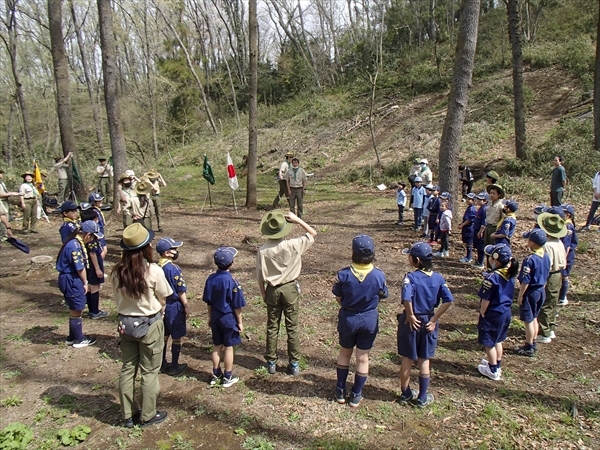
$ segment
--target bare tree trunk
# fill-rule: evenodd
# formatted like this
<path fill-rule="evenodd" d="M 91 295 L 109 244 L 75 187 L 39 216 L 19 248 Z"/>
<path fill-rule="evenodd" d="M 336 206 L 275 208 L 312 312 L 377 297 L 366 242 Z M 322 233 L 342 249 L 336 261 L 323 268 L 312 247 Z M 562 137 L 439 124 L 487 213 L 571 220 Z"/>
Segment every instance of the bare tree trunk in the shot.
<path fill-rule="evenodd" d="M 507 0 L 507 10 L 509 26 L 509 38 L 511 43 L 512 49 L 513 86 L 514 98 L 515 141 L 516 151 L 516 157 L 523 160 L 527 159 L 526 142 L 526 129 L 524 99 L 523 84 L 523 62 L 521 44 L 520 21 L 518 7 L 518 0 Z"/>
<path fill-rule="evenodd" d="M 101 153 L 104 149 L 102 130 L 102 124 L 98 112 L 98 106 L 94 98 L 94 91 L 91 79 L 81 31 L 81 28 L 77 21 L 76 13 L 73 0 L 69 0 L 71 15 L 80 54 L 81 62 L 86 83 L 96 130 L 97 142 Z"/>
<path fill-rule="evenodd" d="M 157 111 L 155 91 L 154 78 L 152 75 L 152 67 L 151 63 L 152 55 L 150 47 L 150 34 L 148 28 L 148 4 L 146 0 L 143 15 L 144 34 L 145 38 L 144 41 L 145 56 L 144 54 L 146 73 L 146 77 L 151 107 L 152 137 L 154 158 L 158 160 L 159 154 L 158 147 L 157 124 Z"/>
<path fill-rule="evenodd" d="M 374 129 L 373 116 L 374 107 L 376 90 L 377 80 L 379 72 L 378 65 L 374 77 L 369 73 L 369 77 L 371 84 L 371 94 L 369 116 L 369 124 L 372 142 L 374 150 L 376 155 L 377 163 L 377 167 L 380 168 L 381 166 L 381 162 L 377 146 Z"/>
<path fill-rule="evenodd" d="M 460 144 L 464 122 L 467 111 L 468 100 L 472 77 L 477 40 L 479 14 L 480 10 L 480 0 L 463 0 L 454 65 L 454 69 L 448 103 L 448 108 L 441 139 L 439 162 L 439 176 L 441 189 L 457 195 L 459 192 L 458 175 Z"/>
<path fill-rule="evenodd" d="M 119 102 L 119 71 L 117 65 L 115 37 L 113 29 L 113 15 L 110 3 L 110 0 L 97 0 L 100 35 L 100 42 L 102 53 L 102 63 L 104 83 L 104 93 L 107 116 L 108 128 L 111 145 L 111 150 L 113 161 L 113 166 L 116 174 L 120 174 L 124 172 L 128 169 L 128 163 Z M 118 202 L 117 194 L 118 190 L 115 182 L 113 186 L 113 203 Z M 118 176 L 113 178 L 116 181 Z"/>
<path fill-rule="evenodd" d="M 301 5 L 300 0 L 298 0 L 297 6 L 299 14 L 301 32 L 305 47 L 306 47 L 308 55 L 310 59 L 311 65 L 313 67 L 313 71 L 315 82 L 318 88 L 321 89 L 321 85 L 318 73 L 316 61 L 313 53 L 311 47 L 311 43 L 308 41 L 304 24 L 303 13 Z"/>
<path fill-rule="evenodd" d="M 7 167 L 13 167 L 13 142 L 12 144 L 13 136 L 13 127 L 15 112 L 15 101 L 11 100 L 10 104 L 9 113 L 9 117 L 7 125 L 7 140 L 4 155 Z"/>
<path fill-rule="evenodd" d="M 593 103 L 594 117 L 594 134 L 595 138 L 594 143 L 594 148 L 600 151 L 600 15 L 599 17 L 597 27 L 597 44 L 595 62 L 594 87 L 594 99 Z"/>
<path fill-rule="evenodd" d="M 238 106 L 237 101 L 237 95 L 230 67 L 226 57 L 224 57 L 223 60 L 225 64 L 232 92 L 233 106 L 232 108 L 234 112 L 236 120 L 237 126 L 240 127 L 241 125 Z M 219 48 L 221 52 L 223 52 L 223 48 L 220 37 L 217 34 L 217 39 Z"/>
<path fill-rule="evenodd" d="M 249 120 L 249 143 L 247 163 L 247 180 L 246 207 L 254 209 L 257 205 L 257 172 L 256 174 L 257 166 L 257 63 L 258 41 L 257 4 L 257 0 L 249 0 L 249 21 L 248 25 L 250 50 L 249 53 L 249 67 L 250 71 L 249 80 L 249 100 L 248 104 Z"/>

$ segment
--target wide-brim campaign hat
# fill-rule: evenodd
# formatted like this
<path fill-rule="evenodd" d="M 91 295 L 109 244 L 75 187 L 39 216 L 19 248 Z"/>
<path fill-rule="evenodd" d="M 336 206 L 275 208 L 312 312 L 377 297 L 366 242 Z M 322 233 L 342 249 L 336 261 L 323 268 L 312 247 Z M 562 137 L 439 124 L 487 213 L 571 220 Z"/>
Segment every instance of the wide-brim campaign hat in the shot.
<path fill-rule="evenodd" d="M 34 173 L 30 171 L 28 171 L 24 172 L 21 176 L 23 178 L 24 178 L 28 175 L 32 177 L 35 177 L 35 174 Z"/>
<path fill-rule="evenodd" d="M 155 179 L 159 177 L 159 173 L 156 171 L 154 170 L 150 170 L 144 174 L 144 176 L 150 179 Z"/>
<path fill-rule="evenodd" d="M 147 181 L 141 181 L 136 184 L 134 188 L 135 192 L 139 195 L 148 195 L 152 192 L 152 188 L 151 184 Z"/>
<path fill-rule="evenodd" d="M 103 156 L 98 156 L 97 159 L 98 161 L 102 161 L 107 160 L 107 158 Z"/>
<path fill-rule="evenodd" d="M 6 239 L 6 242 L 10 244 L 19 250 L 27 254 L 31 253 L 30 252 L 30 248 L 24 243 L 16 238 L 12 237 Z"/>
<path fill-rule="evenodd" d="M 293 157 L 294 155 L 294 153 L 290 151 L 286 152 L 285 156 L 289 157 Z"/>
<path fill-rule="evenodd" d="M 279 210 L 274 210 L 265 214 L 262 219 L 260 225 L 261 234 L 271 239 L 276 239 L 281 238 L 290 233 L 293 227 L 293 224 L 287 221 L 283 211 Z"/>
<path fill-rule="evenodd" d="M 493 178 L 491 179 L 497 180 L 499 179 L 499 175 L 496 171 L 492 170 L 486 173 L 486 177 Z"/>
<path fill-rule="evenodd" d="M 560 216 L 556 214 L 546 213 L 542 213 L 538 216 L 537 221 L 538 225 L 545 231 L 547 235 L 557 238 L 561 238 L 565 236 L 568 231 L 564 220 Z"/>
<path fill-rule="evenodd" d="M 125 173 L 124 173 L 120 175 L 118 179 L 118 182 L 122 182 L 124 180 L 130 180 L 130 176 Z"/>
<path fill-rule="evenodd" d="M 497 184 L 491 184 L 486 186 L 486 190 L 488 194 L 489 194 L 492 188 L 497 190 L 499 193 L 499 198 L 501 199 L 505 197 L 505 193 L 503 188 L 501 185 Z"/>
<path fill-rule="evenodd" d="M 153 240 L 155 234 L 153 231 L 146 228 L 140 223 L 135 223 L 128 226 L 124 229 L 120 245 L 125 250 L 136 250 L 146 246 Z"/>

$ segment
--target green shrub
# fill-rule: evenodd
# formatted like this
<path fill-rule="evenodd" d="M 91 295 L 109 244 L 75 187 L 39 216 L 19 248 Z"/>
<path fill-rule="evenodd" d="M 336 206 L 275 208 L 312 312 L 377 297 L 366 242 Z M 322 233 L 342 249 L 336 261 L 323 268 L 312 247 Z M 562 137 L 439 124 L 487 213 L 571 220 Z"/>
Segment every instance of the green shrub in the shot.
<path fill-rule="evenodd" d="M 33 431 L 25 425 L 19 422 L 15 422 L 10 424 L 0 431 L 0 449 L 26 449 L 33 436 Z"/>
<path fill-rule="evenodd" d="M 85 441 L 92 429 L 87 426 L 83 425 L 79 425 L 70 430 L 66 429 L 58 430 L 57 436 L 63 446 L 76 446 L 81 442 Z"/>

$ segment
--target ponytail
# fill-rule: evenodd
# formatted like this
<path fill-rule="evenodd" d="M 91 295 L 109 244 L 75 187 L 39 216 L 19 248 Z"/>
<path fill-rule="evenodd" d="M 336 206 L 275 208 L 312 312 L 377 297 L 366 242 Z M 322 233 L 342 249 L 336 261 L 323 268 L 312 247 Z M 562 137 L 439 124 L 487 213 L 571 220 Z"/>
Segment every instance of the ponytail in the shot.
<path fill-rule="evenodd" d="M 519 272 L 519 262 L 513 257 L 512 256 L 509 262 L 508 272 L 509 278 L 513 278 L 517 276 Z"/>

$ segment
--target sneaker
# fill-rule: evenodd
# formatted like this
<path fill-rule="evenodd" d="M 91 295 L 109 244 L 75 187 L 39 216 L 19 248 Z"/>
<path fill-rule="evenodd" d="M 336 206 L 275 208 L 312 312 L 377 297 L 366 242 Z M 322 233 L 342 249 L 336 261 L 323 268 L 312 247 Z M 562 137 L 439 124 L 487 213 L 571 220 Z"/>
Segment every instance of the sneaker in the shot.
<path fill-rule="evenodd" d="M 581 231 L 590 231 L 591 229 L 589 225 L 587 226 L 583 226 L 585 227 L 581 228 Z"/>
<path fill-rule="evenodd" d="M 433 394 L 429 393 L 427 393 L 424 401 L 420 400 L 417 396 L 411 403 L 412 405 L 419 408 L 423 408 L 429 405 L 434 402 L 434 398 Z"/>
<path fill-rule="evenodd" d="M 484 265 L 483 264 L 473 263 L 475 264 L 471 264 L 471 267 L 477 270 L 480 270 L 484 269 Z"/>
<path fill-rule="evenodd" d="M 347 392 L 344 390 L 336 386 L 334 394 L 337 403 L 340 404 L 345 404 L 346 402 Z"/>
<path fill-rule="evenodd" d="M 432 256 L 437 257 L 443 257 L 444 252 L 439 251 L 432 254 L 434 255 Z"/>
<path fill-rule="evenodd" d="M 274 361 L 267 361 L 267 365 L 268 373 L 271 374 L 275 374 L 276 372 L 276 362 Z"/>
<path fill-rule="evenodd" d="M 90 346 L 96 343 L 96 338 L 94 337 L 88 336 L 84 336 L 84 339 L 79 341 L 75 340 L 73 344 L 73 348 L 81 348 L 85 347 Z"/>
<path fill-rule="evenodd" d="M 145 428 L 153 425 L 158 424 L 166 420 L 168 413 L 165 411 L 157 411 L 154 417 L 153 416 L 150 420 L 146 421 L 140 423 L 141 428 Z"/>
<path fill-rule="evenodd" d="M 221 383 L 223 378 L 223 375 L 219 376 L 213 374 L 209 382 L 210 387 L 211 386 L 215 386 Z"/>
<path fill-rule="evenodd" d="M 483 358 L 482 359 L 480 363 L 482 365 L 489 365 L 489 363 L 487 359 Z M 499 367 L 498 370 L 498 372 L 501 376 L 502 372 L 502 368 Z"/>
<path fill-rule="evenodd" d="M 500 380 L 501 374 L 499 370 L 494 373 L 490 371 L 489 364 L 480 364 L 478 367 L 478 371 L 483 375 L 491 379 L 492 380 L 496 381 Z"/>
<path fill-rule="evenodd" d="M 464 263 L 471 263 L 472 261 L 472 259 L 468 259 L 465 257 L 459 259 L 459 262 Z"/>
<path fill-rule="evenodd" d="M 134 426 L 139 424 L 140 414 L 141 416 L 141 410 L 138 410 L 132 417 L 124 420 L 122 425 L 126 428 L 134 428 Z"/>
<path fill-rule="evenodd" d="M 467 199 L 463 198 L 462 197 L 461 202 L 466 202 L 466 200 Z"/>
<path fill-rule="evenodd" d="M 396 222 L 397 225 L 403 225 L 403 222 L 401 221 Z"/>
<path fill-rule="evenodd" d="M 351 392 L 350 394 L 348 403 L 350 407 L 354 407 L 352 408 L 358 407 L 363 398 L 361 393 L 355 394 L 357 393 Z"/>
<path fill-rule="evenodd" d="M 170 364 L 165 361 L 161 364 L 160 373 L 165 374 L 169 371 L 170 367 Z"/>
<path fill-rule="evenodd" d="M 65 341 L 65 344 L 69 346 L 72 346 L 74 343 L 74 339 L 70 337 L 67 337 Z"/>
<path fill-rule="evenodd" d="M 413 208 L 411 207 L 407 210 L 409 211 L 413 211 Z"/>
<path fill-rule="evenodd" d="M 235 375 L 232 374 L 230 378 L 223 377 L 222 382 L 222 387 L 226 388 L 229 387 L 230 387 L 239 381 L 239 377 Z"/>
<path fill-rule="evenodd" d="M 449 257 L 449 251 L 446 251 L 442 252 L 442 257 L 445 258 Z"/>
<path fill-rule="evenodd" d="M 549 336 L 550 339 L 555 339 L 556 337 L 556 336 L 554 331 L 550 331 Z"/>
<path fill-rule="evenodd" d="M 172 366 L 167 370 L 166 374 L 170 376 L 176 376 L 180 374 L 185 371 L 188 367 L 188 365 L 186 364 L 179 364 L 175 367 Z"/>
<path fill-rule="evenodd" d="M 109 313 L 104 311 L 99 310 L 98 313 L 93 314 L 91 313 L 88 314 L 88 317 L 93 320 L 96 320 L 108 317 L 109 315 Z"/>
<path fill-rule="evenodd" d="M 552 338 L 548 336 L 548 337 L 540 335 L 538 335 L 536 339 L 536 343 L 550 343 L 552 339 Z"/>
<path fill-rule="evenodd" d="M 516 349 L 515 353 L 520 356 L 534 357 L 536 353 L 536 349 L 532 347 L 533 348 L 527 348 L 524 346 Z"/>
<path fill-rule="evenodd" d="M 158 232 L 163 232 L 163 231 L 162 227 L 158 227 Z"/>
<path fill-rule="evenodd" d="M 415 400 L 417 400 L 416 399 L 418 395 L 418 391 L 414 390 L 411 389 L 410 395 L 408 396 L 403 395 L 405 394 L 400 395 L 397 400 L 399 404 L 407 404 Z"/>
<path fill-rule="evenodd" d="M 557 305 L 560 306 L 566 306 L 569 302 L 567 298 L 565 297 L 564 299 L 560 299 L 557 301 Z"/>
<path fill-rule="evenodd" d="M 291 375 L 296 376 L 300 374 L 300 369 L 298 363 L 290 363 L 288 366 L 288 373 Z"/>

